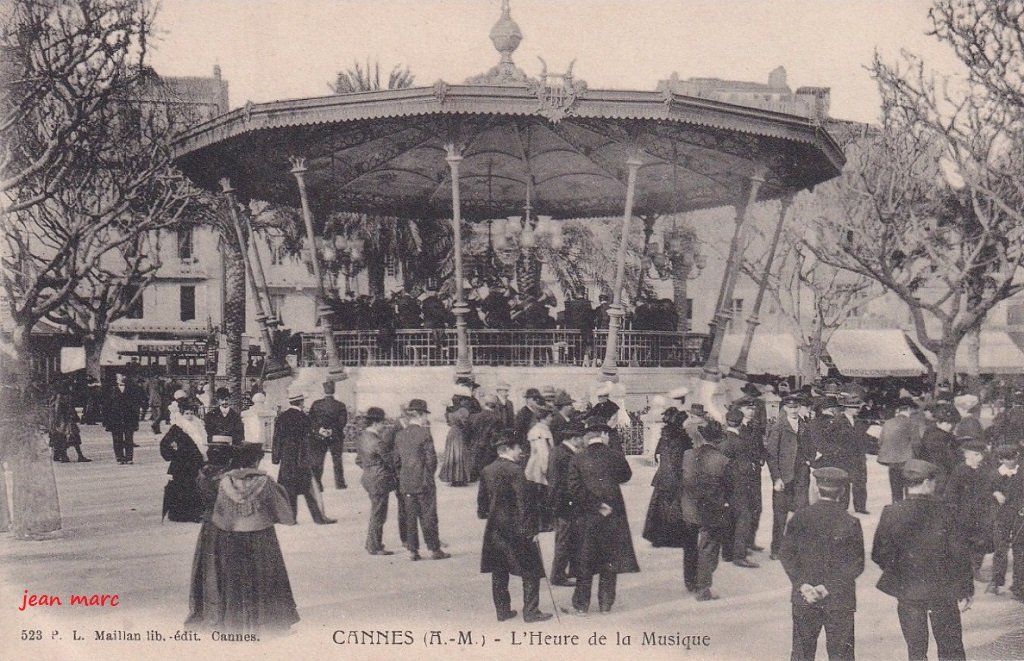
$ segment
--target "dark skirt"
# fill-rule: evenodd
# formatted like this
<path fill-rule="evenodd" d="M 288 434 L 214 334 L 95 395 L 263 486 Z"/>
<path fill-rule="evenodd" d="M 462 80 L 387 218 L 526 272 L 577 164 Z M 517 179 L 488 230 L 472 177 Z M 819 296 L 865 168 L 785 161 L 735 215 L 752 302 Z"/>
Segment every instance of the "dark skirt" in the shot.
<path fill-rule="evenodd" d="M 642 537 L 656 547 L 682 548 L 688 535 L 692 535 L 692 527 L 686 524 L 683 518 L 680 503 L 675 494 L 655 489 L 652 495 L 647 513 Z"/>
<path fill-rule="evenodd" d="M 471 470 L 473 460 L 465 441 L 465 434 L 453 428 L 447 436 L 445 449 L 441 461 L 441 466 L 438 477 L 441 481 L 456 484 L 465 484 L 472 480 Z"/>
<path fill-rule="evenodd" d="M 202 522 L 203 505 L 195 478 L 191 480 L 172 478 L 164 488 L 163 512 L 169 520 L 176 522 Z"/>
<path fill-rule="evenodd" d="M 286 569 L 274 527 L 255 532 L 224 532 L 205 520 L 200 531 L 193 562 L 189 601 L 190 613 L 184 624 L 200 628 L 236 632 L 263 632 L 284 631 L 299 620 Z"/>

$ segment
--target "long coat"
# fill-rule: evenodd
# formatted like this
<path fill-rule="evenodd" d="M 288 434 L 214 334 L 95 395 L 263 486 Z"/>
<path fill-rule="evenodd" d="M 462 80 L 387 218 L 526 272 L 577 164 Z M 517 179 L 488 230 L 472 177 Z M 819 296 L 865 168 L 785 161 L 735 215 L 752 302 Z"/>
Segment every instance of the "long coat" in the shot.
<path fill-rule="evenodd" d="M 733 488 L 731 504 L 737 507 L 760 508 L 761 466 L 763 461 L 764 447 L 752 433 L 740 434 L 727 430 L 719 446 L 720 451 L 731 459 L 730 468 L 733 474 Z"/>
<path fill-rule="evenodd" d="M 940 484 L 944 484 L 946 480 L 953 470 L 962 460 L 955 438 L 950 432 L 940 429 L 934 424 L 927 428 L 922 438 L 916 458 L 930 462 L 940 467 L 944 473 L 940 478 Z"/>
<path fill-rule="evenodd" d="M 856 420 L 852 425 L 844 414 L 840 414 L 833 417 L 822 432 L 817 449 L 822 455 L 815 463 L 815 467 L 836 467 L 845 470 L 855 482 L 866 475 L 866 447 L 867 439 L 866 432 L 868 425 L 864 421 Z"/>
<path fill-rule="evenodd" d="M 623 573 L 640 572 L 634 551 L 623 497 L 619 485 L 628 481 L 633 475 L 624 455 L 601 443 L 593 443 L 572 458 L 569 464 L 568 485 L 570 496 L 576 504 L 577 514 L 576 520 L 579 535 L 574 567 L 575 576 L 585 578 L 601 572 Z M 607 505 L 612 511 L 606 515 L 601 513 L 601 504 Z"/>
<path fill-rule="evenodd" d="M 781 416 L 770 428 L 765 436 L 766 460 L 772 481 L 780 479 L 786 484 L 792 482 L 797 475 L 809 471 L 809 464 L 813 461 L 815 452 L 810 431 L 802 420 L 798 420 L 796 432 L 785 416 Z"/>
<path fill-rule="evenodd" d="M 313 459 L 310 447 L 310 422 L 306 413 L 296 408 L 289 408 L 278 415 L 275 422 L 272 449 L 272 463 L 280 465 L 277 481 L 291 493 L 303 493 L 309 488 L 312 478 Z"/>
<path fill-rule="evenodd" d="M 140 409 L 145 400 L 144 395 L 131 384 L 127 384 L 123 393 L 114 385 L 107 395 L 104 407 L 104 427 L 109 431 L 115 432 L 137 431 L 139 427 Z"/>
<path fill-rule="evenodd" d="M 725 528 L 730 525 L 731 515 L 728 504 L 732 496 L 732 474 L 729 469 L 730 459 L 712 444 L 705 444 L 684 453 L 682 467 L 682 501 L 683 517 L 688 523 L 704 527 Z"/>
<path fill-rule="evenodd" d="M 317 436 L 320 428 L 326 428 L 331 430 L 332 438 L 339 440 L 344 439 L 344 431 L 348 419 L 347 408 L 344 403 L 338 401 L 329 395 L 313 402 L 308 413 L 313 434 Z"/>
<path fill-rule="evenodd" d="M 791 600 L 793 604 L 806 605 L 800 590 L 803 584 L 814 586 L 823 585 L 829 593 L 819 604 L 825 610 L 856 610 L 855 580 L 864 570 L 865 558 L 863 532 L 859 520 L 848 514 L 842 506 L 832 501 L 821 500 L 816 503 L 797 511 L 789 521 L 780 549 L 780 560 L 793 586 Z"/>
<path fill-rule="evenodd" d="M 878 589 L 901 600 L 948 603 L 972 596 L 974 591 L 973 576 L 968 549 L 964 535 L 957 527 L 953 508 L 934 496 L 912 495 L 904 500 L 884 507 L 876 530 L 871 557 L 884 571 L 877 584 Z"/>
<path fill-rule="evenodd" d="M 996 502 L 992 496 L 993 490 L 992 476 L 984 465 L 973 469 L 964 462 L 956 466 L 946 482 L 942 498 L 955 508 L 957 524 L 967 537 L 969 543 L 975 552 L 991 552 L 993 539 L 991 534 Z"/>
<path fill-rule="evenodd" d="M 361 484 L 370 496 L 379 496 L 394 490 L 399 486 L 395 469 L 391 444 L 376 433 L 370 430 L 363 430 L 357 442 L 357 455 L 356 462 L 362 469 Z"/>
<path fill-rule="evenodd" d="M 576 453 L 563 443 L 559 443 L 550 450 L 547 472 L 548 487 L 547 496 L 548 507 L 556 517 L 569 518 L 574 514 L 574 502 L 568 488 L 568 480 L 569 464 Z"/>
<path fill-rule="evenodd" d="M 404 494 L 425 493 L 436 489 L 434 475 L 437 469 L 438 460 L 430 430 L 420 425 L 411 424 L 395 433 L 395 462 L 399 480 L 399 491 Z"/>
<path fill-rule="evenodd" d="M 477 505 L 478 518 L 487 520 L 481 553 L 481 573 L 504 572 L 526 578 L 542 578 L 545 574 L 539 548 L 531 539 L 538 533 L 535 513 L 536 504 L 532 498 L 534 491 L 527 482 L 523 470 L 517 463 L 500 457 L 483 469 L 480 478 Z"/>

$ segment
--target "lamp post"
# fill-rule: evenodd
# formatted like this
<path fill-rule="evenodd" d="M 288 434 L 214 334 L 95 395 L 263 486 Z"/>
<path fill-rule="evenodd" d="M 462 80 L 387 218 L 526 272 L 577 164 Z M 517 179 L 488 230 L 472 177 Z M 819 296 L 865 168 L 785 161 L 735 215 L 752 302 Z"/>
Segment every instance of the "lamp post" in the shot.
<path fill-rule="evenodd" d="M 347 376 L 340 362 L 331 323 L 332 311 L 326 302 L 327 298 L 321 271 L 312 220 L 305 183 L 304 176 L 307 170 L 304 158 L 296 157 L 289 157 L 292 165 L 291 173 L 295 176 L 299 190 L 302 214 L 306 232 L 306 238 L 310 247 L 310 257 L 317 289 L 317 309 L 318 323 L 324 338 L 328 361 L 328 379 L 336 381 L 344 380 Z"/>

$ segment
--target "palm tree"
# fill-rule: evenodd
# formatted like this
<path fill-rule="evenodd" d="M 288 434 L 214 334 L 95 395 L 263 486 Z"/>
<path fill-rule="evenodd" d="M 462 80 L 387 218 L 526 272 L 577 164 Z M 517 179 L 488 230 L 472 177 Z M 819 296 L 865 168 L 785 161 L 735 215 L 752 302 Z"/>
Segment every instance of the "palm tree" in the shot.
<path fill-rule="evenodd" d="M 375 61 L 371 64 L 368 58 L 364 69 L 358 62 L 354 62 L 352 68 L 338 72 L 335 83 L 328 85 L 335 94 L 343 94 L 386 89 L 402 89 L 410 87 L 414 84 L 414 77 L 409 68 L 401 65 L 395 65 L 390 72 L 386 85 L 381 84 L 381 70 L 379 61 Z"/>

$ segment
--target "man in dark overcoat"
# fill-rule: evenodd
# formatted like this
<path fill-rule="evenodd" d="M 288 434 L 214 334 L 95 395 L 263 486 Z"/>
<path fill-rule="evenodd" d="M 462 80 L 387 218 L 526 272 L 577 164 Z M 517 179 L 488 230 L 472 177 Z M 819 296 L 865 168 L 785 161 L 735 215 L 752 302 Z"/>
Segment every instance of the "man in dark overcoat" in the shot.
<path fill-rule="evenodd" d="M 117 373 L 115 384 L 108 394 L 103 408 L 105 429 L 111 433 L 114 452 L 118 463 L 124 465 L 133 463 L 134 445 L 134 432 L 138 430 L 140 417 L 139 412 L 140 406 L 143 402 L 143 394 L 129 383 L 125 374 Z"/>
<path fill-rule="evenodd" d="M 815 463 L 815 467 L 836 467 L 845 470 L 850 477 L 854 508 L 857 513 L 867 514 L 866 455 L 868 441 L 867 430 L 870 424 L 856 417 L 864 401 L 856 394 L 843 394 L 839 401 L 842 412 L 834 416 L 816 440 L 818 444 L 817 450 L 821 455 Z M 841 503 L 849 507 L 850 494 L 845 494 Z"/>
<path fill-rule="evenodd" d="M 939 659 L 966 659 L 962 638 L 961 610 L 969 609 L 973 599 L 974 588 L 969 551 L 964 535 L 956 523 L 954 510 L 935 496 L 936 479 L 940 472 L 939 466 L 917 459 L 905 462 L 903 470 L 907 493 L 905 500 L 884 507 L 875 533 L 871 558 L 884 571 L 876 586 L 879 590 L 897 599 L 897 612 L 910 659 L 927 659 L 929 619 L 936 642 Z"/>
<path fill-rule="evenodd" d="M 500 429 L 514 429 L 516 411 L 513 403 L 509 398 L 510 384 L 503 381 L 496 385 L 495 390 L 497 401 L 496 411 L 499 413 Z"/>
<path fill-rule="evenodd" d="M 516 616 L 517 612 L 511 609 L 511 597 L 509 593 L 509 576 L 521 576 L 523 588 L 523 620 L 528 623 L 540 622 L 551 618 L 552 614 L 541 612 L 539 608 L 540 581 L 545 575 L 537 538 L 536 504 L 532 499 L 536 492 L 530 487 L 518 462 L 522 454 L 522 446 L 509 431 L 503 431 L 494 440 L 498 458 L 483 469 L 480 478 L 477 505 L 478 518 L 487 520 L 481 553 L 481 572 L 492 574 L 492 596 L 498 621 L 504 621 Z"/>
<path fill-rule="evenodd" d="M 959 421 L 960 417 L 954 406 L 948 403 L 940 403 L 933 406 L 932 411 L 932 423 L 925 429 L 914 457 L 932 463 L 940 468 L 940 473 L 937 478 L 936 494 L 941 495 L 949 476 L 961 461 L 958 445 L 951 431 Z"/>
<path fill-rule="evenodd" d="M 772 505 L 773 515 L 773 524 L 770 559 L 778 559 L 789 513 L 807 506 L 809 501 L 810 473 L 810 464 L 814 457 L 814 449 L 807 430 L 807 424 L 799 416 L 800 395 L 789 395 L 782 399 L 782 414 L 766 434 L 765 443 L 768 467 L 773 487 Z"/>
<path fill-rule="evenodd" d="M 398 485 L 391 448 L 382 437 L 385 417 L 384 411 L 376 406 L 366 410 L 365 419 L 367 425 L 361 433 L 357 443 L 357 463 L 362 469 L 361 483 L 370 498 L 370 510 L 368 531 L 365 547 L 370 555 L 393 555 L 392 551 L 386 550 L 383 543 L 383 527 L 387 518 L 389 497 L 391 492 L 397 489 Z"/>
<path fill-rule="evenodd" d="M 864 570 L 864 542 L 861 523 L 838 504 L 842 491 L 848 488 L 849 478 L 844 470 L 836 468 L 822 468 L 814 471 L 820 496 L 820 501 L 796 512 L 788 523 L 780 551 L 781 562 L 792 584 L 791 596 L 793 625 L 792 660 L 814 660 L 821 628 L 825 628 L 827 652 L 830 660 L 855 658 L 854 615 L 856 608 L 856 579 Z"/>
<path fill-rule="evenodd" d="M 623 497 L 619 485 L 628 481 L 633 473 L 624 455 L 608 446 L 611 429 L 605 424 L 596 423 L 588 426 L 584 434 L 585 448 L 569 461 L 568 491 L 575 507 L 578 544 L 574 557 L 573 571 L 577 580 L 573 598 L 573 606 L 577 614 L 588 612 L 591 600 L 593 576 L 599 574 L 598 600 L 600 612 L 610 612 L 615 600 L 617 574 L 640 572 L 634 551 Z"/>
<path fill-rule="evenodd" d="M 337 401 L 334 396 L 336 386 L 333 380 L 323 382 L 324 397 L 313 402 L 309 411 L 311 430 L 311 448 L 314 462 L 313 473 L 322 491 L 323 487 L 322 477 L 327 451 L 331 453 L 335 486 L 337 490 L 346 488 L 343 463 L 344 451 L 344 433 L 348 418 L 347 408 L 344 403 Z"/>
<path fill-rule="evenodd" d="M 740 567 L 749 568 L 758 568 L 758 564 L 747 559 L 748 547 L 752 545 L 755 532 L 755 522 L 760 513 L 760 493 L 761 489 L 760 470 L 763 460 L 764 448 L 760 441 L 749 434 L 741 436 L 739 428 L 744 416 L 743 411 L 733 408 L 726 413 L 726 429 L 719 447 L 720 451 L 730 459 L 730 470 L 732 471 L 733 495 L 730 503 L 733 517 L 732 536 L 732 563 Z"/>
<path fill-rule="evenodd" d="M 713 574 L 717 566 L 723 543 L 728 534 L 732 516 L 728 505 L 732 490 L 732 473 L 729 468 L 731 460 L 716 447 L 724 435 L 721 426 L 716 420 L 710 420 L 699 429 L 700 434 L 694 438 L 694 448 L 684 452 L 682 466 L 682 502 L 683 517 L 686 522 L 699 528 L 697 574 L 695 585 L 698 601 L 708 601 L 719 598 L 711 589 Z"/>
<path fill-rule="evenodd" d="M 405 503 L 406 519 L 404 528 L 406 536 L 406 546 L 409 551 L 411 560 L 417 561 L 421 559 L 419 552 L 419 529 L 422 528 L 424 540 L 434 559 L 441 560 L 451 557 L 440 547 L 438 516 L 437 511 L 435 474 L 438 461 L 433 439 L 427 424 L 427 417 L 430 412 L 425 401 L 421 399 L 411 399 L 406 409 L 407 425 L 395 434 L 395 463 L 399 481 L 399 492 Z"/>
<path fill-rule="evenodd" d="M 555 547 L 551 573 L 551 585 L 568 587 L 574 585 L 568 570 L 573 553 L 576 540 L 575 513 L 574 503 L 568 489 L 568 479 L 569 465 L 573 457 L 583 449 L 585 427 L 579 421 L 571 421 L 563 430 L 563 440 L 550 450 L 547 471 L 548 489 L 547 493 L 548 507 L 554 516 Z"/>
<path fill-rule="evenodd" d="M 280 466 L 277 481 L 286 490 L 292 510 L 297 514 L 297 502 L 299 494 L 304 496 L 312 518 L 316 524 L 332 524 L 338 521 L 325 515 L 320 490 L 313 477 L 312 470 L 314 460 L 310 448 L 310 424 L 308 416 L 303 410 L 304 394 L 298 390 L 292 390 L 289 394 L 289 408 L 279 414 L 275 421 L 272 448 L 272 463 Z"/>

